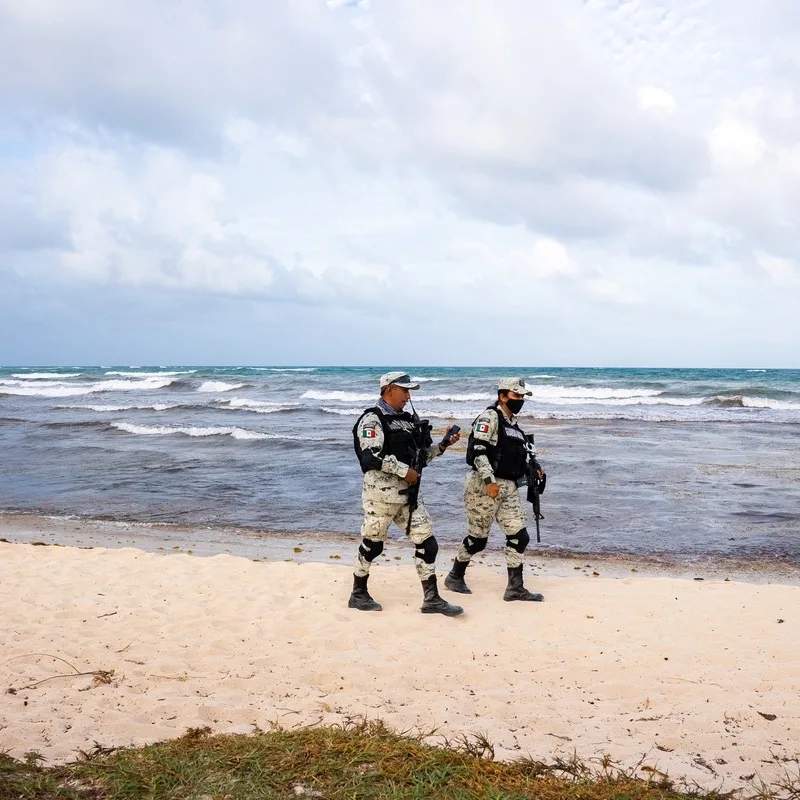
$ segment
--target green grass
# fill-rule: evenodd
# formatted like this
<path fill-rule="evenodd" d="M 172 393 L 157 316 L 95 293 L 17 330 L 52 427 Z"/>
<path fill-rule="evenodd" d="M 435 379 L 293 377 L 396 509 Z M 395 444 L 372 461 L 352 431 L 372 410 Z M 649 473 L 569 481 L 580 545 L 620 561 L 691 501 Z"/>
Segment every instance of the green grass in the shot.
<path fill-rule="evenodd" d="M 444 800 L 523 800 L 673 800 L 690 797 L 720 800 L 731 795 L 689 790 L 678 791 L 664 776 L 649 782 L 635 778 L 606 761 L 593 768 L 576 761 L 550 764 L 524 759 L 508 763 L 494 761 L 492 745 L 480 737 L 436 746 L 424 742 L 425 737 L 397 734 L 378 722 L 357 721 L 338 726 L 268 731 L 245 735 L 211 735 L 208 729 L 192 730 L 178 739 L 143 747 L 109 750 L 98 746 L 73 764 L 44 768 L 38 755 L 31 752 L 23 762 L 0 754 L 0 800 L 134 800 L 266 800 L 303 797 L 336 800 L 421 800 L 426 797 Z M 786 786 L 761 790 L 753 797 L 800 796 L 798 784 L 787 782 Z"/>

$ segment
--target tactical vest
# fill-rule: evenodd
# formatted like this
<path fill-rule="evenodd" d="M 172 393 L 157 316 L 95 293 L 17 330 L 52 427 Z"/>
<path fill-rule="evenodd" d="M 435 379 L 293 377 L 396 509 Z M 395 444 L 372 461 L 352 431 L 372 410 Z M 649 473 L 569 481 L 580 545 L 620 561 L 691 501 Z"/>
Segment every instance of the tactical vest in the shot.
<path fill-rule="evenodd" d="M 487 408 L 495 412 L 498 418 L 498 441 L 494 447 L 484 440 L 480 442 L 486 446 L 486 453 L 496 478 L 515 480 L 525 475 L 528 456 L 525 435 L 518 425 L 509 423 L 500 409 L 495 404 Z M 475 439 L 474 430 L 470 433 L 468 443 L 466 461 L 474 469 L 475 451 L 474 453 Z"/>
<path fill-rule="evenodd" d="M 418 448 L 415 438 L 415 423 L 414 418 L 409 412 L 402 412 L 396 415 L 386 416 L 377 406 L 364 411 L 353 428 L 353 440 L 354 448 L 363 472 L 367 473 L 371 467 L 365 467 L 361 459 L 362 450 L 359 440 L 359 427 L 364 416 L 371 412 L 376 414 L 381 424 L 384 437 L 384 444 L 377 457 L 382 458 L 392 454 L 398 461 L 408 465 L 412 464 Z M 431 441 L 419 443 L 423 448 L 431 447 Z"/>

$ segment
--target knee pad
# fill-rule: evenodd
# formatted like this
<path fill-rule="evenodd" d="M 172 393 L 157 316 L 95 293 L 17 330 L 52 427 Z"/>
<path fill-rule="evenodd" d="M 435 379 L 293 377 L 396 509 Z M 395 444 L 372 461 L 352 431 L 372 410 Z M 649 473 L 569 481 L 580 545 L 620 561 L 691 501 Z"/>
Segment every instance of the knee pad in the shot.
<path fill-rule="evenodd" d="M 470 555 L 474 555 L 484 550 L 487 543 L 487 537 L 481 538 L 473 537 L 468 535 L 463 541 L 463 545 L 465 549 Z"/>
<path fill-rule="evenodd" d="M 526 528 L 523 528 L 512 536 L 506 536 L 507 546 L 521 554 L 525 551 L 530 541 L 530 538 Z"/>
<path fill-rule="evenodd" d="M 415 557 L 420 558 L 427 564 L 434 564 L 438 551 L 438 544 L 434 536 L 430 536 L 421 543 L 416 545 Z"/>
<path fill-rule="evenodd" d="M 371 562 L 381 554 L 384 548 L 384 542 L 371 540 L 364 538 L 359 547 L 359 552 L 367 562 Z"/>

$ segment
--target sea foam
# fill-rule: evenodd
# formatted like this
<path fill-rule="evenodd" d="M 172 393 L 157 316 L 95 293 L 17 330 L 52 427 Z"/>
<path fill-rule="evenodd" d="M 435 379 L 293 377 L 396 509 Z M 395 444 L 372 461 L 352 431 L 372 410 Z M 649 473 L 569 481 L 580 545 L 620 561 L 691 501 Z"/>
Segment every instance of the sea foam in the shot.
<path fill-rule="evenodd" d="M 377 394 L 369 394 L 340 391 L 316 391 L 310 390 L 303 393 L 302 398 L 307 399 L 326 401 L 331 400 L 346 402 L 365 402 L 377 400 Z"/>
<path fill-rule="evenodd" d="M 205 393 L 212 392 L 223 392 L 243 388 L 247 385 L 243 383 L 232 384 L 221 381 L 215 381 L 205 381 L 196 391 Z"/>

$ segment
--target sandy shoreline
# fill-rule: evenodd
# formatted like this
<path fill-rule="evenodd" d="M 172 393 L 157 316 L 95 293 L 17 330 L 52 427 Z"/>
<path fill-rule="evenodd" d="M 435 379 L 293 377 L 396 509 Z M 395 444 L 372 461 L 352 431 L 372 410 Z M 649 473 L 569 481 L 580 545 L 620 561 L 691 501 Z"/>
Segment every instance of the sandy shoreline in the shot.
<path fill-rule="evenodd" d="M 461 600 L 467 612 L 458 620 L 419 614 L 420 590 L 410 563 L 394 562 L 375 566 L 371 586 L 385 611 L 370 615 L 345 608 L 351 580 L 350 561 L 322 563 L 259 562 L 228 555 L 201 558 L 184 554 L 162 555 L 131 548 L 87 549 L 0 543 L 0 642 L 0 749 L 18 757 L 35 749 L 51 763 L 73 758 L 79 749 L 148 742 L 180 735 L 186 728 L 209 725 L 216 731 L 247 731 L 276 722 L 286 726 L 333 722 L 355 714 L 382 719 L 399 729 L 438 730 L 441 735 L 485 734 L 502 758 L 593 758 L 605 752 L 644 777 L 655 770 L 708 787 L 732 789 L 759 777 L 769 783 L 797 769 L 800 747 L 799 587 L 785 585 L 633 575 L 611 578 L 587 569 L 559 575 L 542 572 L 528 581 L 548 598 L 544 604 L 503 604 L 504 569 L 478 564 L 468 574 L 475 593 Z M 97 681 L 113 671 L 109 683 Z"/>
<path fill-rule="evenodd" d="M 134 548 L 155 553 L 184 553 L 201 556 L 232 555 L 267 562 L 282 561 L 350 564 L 360 541 L 356 531 L 349 535 L 312 531 L 297 532 L 263 531 L 242 528 L 111 521 L 26 513 L 1 512 L 0 517 L 0 540 L 80 547 Z M 629 575 L 735 580 L 753 583 L 776 583 L 800 586 L 800 570 L 796 564 L 772 560 L 741 559 L 711 556 L 676 559 L 619 554 L 581 553 L 540 548 L 533 542 L 526 556 L 532 568 L 551 576 L 570 576 L 576 571 L 597 571 L 604 577 L 625 577 Z M 413 550 L 401 532 L 393 527 L 381 561 L 412 564 Z M 494 530 L 485 552 L 475 559 L 478 564 L 503 567 L 503 537 Z M 456 547 L 440 542 L 440 570 L 453 558 Z"/>

